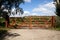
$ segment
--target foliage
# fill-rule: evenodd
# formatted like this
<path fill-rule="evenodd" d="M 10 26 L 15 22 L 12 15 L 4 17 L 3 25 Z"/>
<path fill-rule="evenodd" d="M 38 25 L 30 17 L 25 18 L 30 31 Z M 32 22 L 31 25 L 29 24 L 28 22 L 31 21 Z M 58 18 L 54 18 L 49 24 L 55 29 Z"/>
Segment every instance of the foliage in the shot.
<path fill-rule="evenodd" d="M 9 21 L 9 15 L 14 14 L 12 15 L 17 14 L 18 11 L 20 14 L 23 14 L 23 12 L 22 8 L 19 7 L 20 4 L 25 2 L 23 1 L 25 0 L 0 0 L 0 17 L 3 17 L 5 20 L 7 27 L 8 27 L 10 19 Z M 16 10 L 16 13 L 12 13 L 12 10 L 14 6 Z"/>
<path fill-rule="evenodd" d="M 5 21 L 4 23 L 5 19 L 4 18 L 0 18 L 0 27 L 5 27 Z"/>
<path fill-rule="evenodd" d="M 11 10 L 13 6 L 14 8 L 15 6 L 16 10 L 19 10 L 16 8 L 19 8 L 19 6 L 22 2 L 23 3 L 25 2 L 23 0 L 0 0 L 0 16 L 4 16 L 3 17 L 10 13 L 11 15 Z M 6 10 L 4 9 L 8 10 L 8 12 L 3 10 Z M 20 9 L 20 11 L 21 11 L 21 10 Z"/>
<path fill-rule="evenodd" d="M 56 15 L 60 16 L 60 4 L 57 4 L 56 7 Z"/>
<path fill-rule="evenodd" d="M 0 18 L 0 22 L 4 22 L 6 20 L 4 18 Z"/>
<path fill-rule="evenodd" d="M 2 24 L 0 21 L 0 27 L 5 27 L 5 23 L 3 22 Z"/>
<path fill-rule="evenodd" d="M 55 4 L 56 6 L 56 15 L 60 16 L 60 0 L 58 0 L 59 2 L 58 4 L 57 0 L 55 0 L 53 1 L 57 3 Z"/>
<path fill-rule="evenodd" d="M 6 35 L 8 32 L 8 28 L 0 28 L 0 40 L 4 40 Z"/>
<path fill-rule="evenodd" d="M 57 14 L 56 19 L 56 30 L 60 30 L 60 6 L 60 0 L 54 0 L 54 2 L 56 2 L 55 4 L 56 8 L 56 16 Z M 58 1 L 59 1 L 58 3 L 57 1 Z"/>
<path fill-rule="evenodd" d="M 56 16 L 56 27 L 59 28 L 60 28 L 60 17 L 58 16 Z"/>

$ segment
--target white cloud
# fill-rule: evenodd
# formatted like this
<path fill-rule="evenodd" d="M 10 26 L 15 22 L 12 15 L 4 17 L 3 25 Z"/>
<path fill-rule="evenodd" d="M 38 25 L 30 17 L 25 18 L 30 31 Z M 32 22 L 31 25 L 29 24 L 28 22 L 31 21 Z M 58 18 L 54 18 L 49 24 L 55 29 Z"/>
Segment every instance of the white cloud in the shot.
<path fill-rule="evenodd" d="M 21 15 L 22 14 L 18 15 L 20 14 L 18 13 L 14 15 L 9 16 L 11 17 L 19 17 L 30 16 L 34 14 L 32 13 L 31 13 L 28 11 L 23 11 L 25 12 Z"/>
<path fill-rule="evenodd" d="M 2 11 L 9 12 L 7 11 L 9 10 L 5 9 Z"/>
<path fill-rule="evenodd" d="M 24 11 L 24 13 L 29 14 L 31 12 L 27 11 Z"/>
<path fill-rule="evenodd" d="M 48 10 L 46 8 L 42 7 L 38 8 L 34 8 L 33 11 L 34 12 L 40 12 L 47 13 Z"/>
<path fill-rule="evenodd" d="M 30 12 L 28 11 L 23 11 L 25 12 L 21 15 L 22 14 L 18 15 L 20 14 L 18 13 L 14 15 L 11 14 L 10 17 L 20 17 L 29 16 L 30 14 Z"/>
<path fill-rule="evenodd" d="M 43 5 L 44 7 L 55 8 L 55 4 L 54 6 L 53 2 L 51 2 Z"/>
<path fill-rule="evenodd" d="M 21 16 L 37 16 L 40 15 L 36 13 L 32 13 L 28 11 L 24 11 L 24 14 Z"/>
<path fill-rule="evenodd" d="M 53 2 L 51 2 L 46 4 L 40 5 L 36 8 L 35 8 L 31 11 L 35 12 L 39 12 L 43 14 L 43 15 L 55 15 L 54 10 L 55 12 L 55 4 L 54 6 Z M 46 14 L 44 14 L 44 13 L 45 13 Z"/>
<path fill-rule="evenodd" d="M 26 2 L 31 2 L 31 0 L 23 0 Z"/>
<path fill-rule="evenodd" d="M 28 11 L 24 11 L 23 15 L 21 16 L 29 16 L 30 14 L 30 12 Z"/>
<path fill-rule="evenodd" d="M 13 7 L 12 12 L 15 11 L 15 7 L 14 9 Z"/>
<path fill-rule="evenodd" d="M 37 16 L 40 15 L 36 13 L 32 13 L 28 11 L 24 11 L 24 15 L 23 13 L 22 17 L 27 16 Z"/>
<path fill-rule="evenodd" d="M 51 8 L 55 8 L 55 4 L 54 6 L 53 2 L 48 3 L 42 5 L 44 6 L 40 5 L 38 6 L 40 7 L 44 7 Z"/>
<path fill-rule="evenodd" d="M 40 5 L 36 8 L 35 8 L 31 11 L 34 11 L 32 13 L 29 11 L 24 11 L 23 15 L 21 15 L 17 14 L 13 16 L 12 14 L 11 17 L 18 17 L 31 16 L 55 16 L 54 10 L 55 12 L 55 7 L 53 3 L 54 2 L 51 2 L 46 4 Z M 24 0 L 26 1 L 28 0 Z M 13 9 L 13 11 L 14 11 L 14 10 Z"/>
<path fill-rule="evenodd" d="M 33 13 L 30 15 L 34 16 L 38 14 L 37 13 Z"/>

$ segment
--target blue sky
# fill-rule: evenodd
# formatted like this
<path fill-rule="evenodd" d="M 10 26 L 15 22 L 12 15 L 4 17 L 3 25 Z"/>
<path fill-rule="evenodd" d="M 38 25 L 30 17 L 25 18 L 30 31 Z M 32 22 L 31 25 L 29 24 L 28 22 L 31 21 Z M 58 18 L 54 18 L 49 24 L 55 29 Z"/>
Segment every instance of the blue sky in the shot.
<path fill-rule="evenodd" d="M 22 16 L 54 16 L 56 14 L 54 13 L 55 12 L 55 6 L 54 7 L 53 0 L 24 0 L 25 2 L 25 3 L 20 5 L 21 8 L 23 8 L 24 11 L 24 14 Z M 18 15 L 17 16 L 18 16 Z M 20 15 L 21 16 L 21 15 Z"/>
<path fill-rule="evenodd" d="M 20 7 L 21 7 L 25 10 L 31 11 L 31 10 L 39 5 L 42 5 L 53 1 L 51 0 L 32 0 L 28 1 L 26 0 L 25 3 L 26 4 L 21 4 Z M 27 10 L 27 8 L 28 8 L 28 9 Z"/>

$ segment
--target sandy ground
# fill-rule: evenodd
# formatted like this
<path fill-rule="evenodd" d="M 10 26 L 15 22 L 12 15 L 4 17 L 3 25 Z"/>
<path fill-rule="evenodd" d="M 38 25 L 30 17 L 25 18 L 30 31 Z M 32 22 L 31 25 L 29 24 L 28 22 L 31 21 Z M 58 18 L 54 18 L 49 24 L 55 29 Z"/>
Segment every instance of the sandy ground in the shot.
<path fill-rule="evenodd" d="M 45 29 L 12 29 L 9 31 L 9 36 L 8 34 L 5 38 L 5 40 L 60 40 L 60 31 L 49 30 Z"/>

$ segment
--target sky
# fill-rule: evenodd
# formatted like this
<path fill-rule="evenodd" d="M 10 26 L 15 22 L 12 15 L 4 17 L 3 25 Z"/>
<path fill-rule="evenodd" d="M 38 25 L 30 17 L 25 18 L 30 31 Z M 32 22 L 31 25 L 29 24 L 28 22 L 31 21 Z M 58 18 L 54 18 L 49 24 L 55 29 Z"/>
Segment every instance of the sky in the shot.
<path fill-rule="evenodd" d="M 19 7 L 23 8 L 24 13 L 25 14 L 21 15 L 16 14 L 15 17 L 18 16 L 16 17 L 23 16 L 21 17 L 26 16 L 55 16 L 55 5 L 53 4 L 53 0 L 24 0 L 25 2 L 25 3 L 20 5 Z M 12 15 L 11 14 L 11 16 L 12 16 Z"/>

